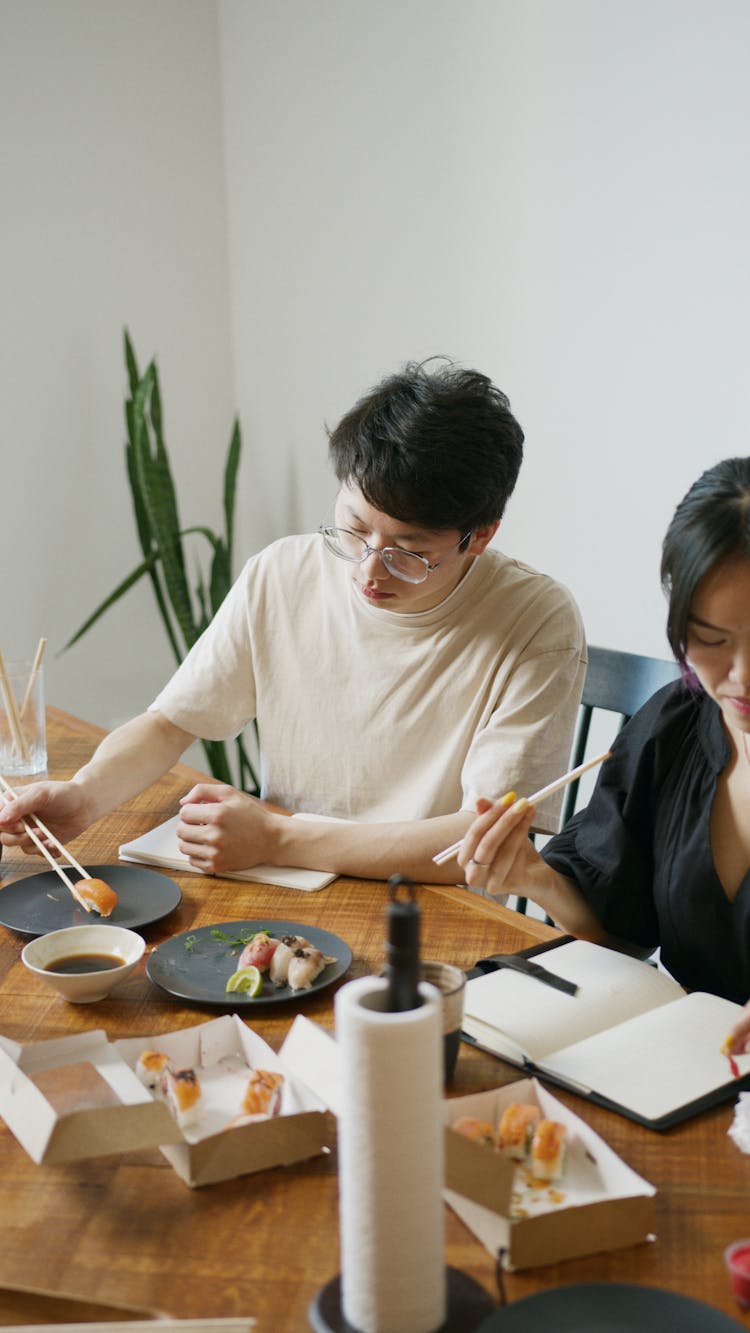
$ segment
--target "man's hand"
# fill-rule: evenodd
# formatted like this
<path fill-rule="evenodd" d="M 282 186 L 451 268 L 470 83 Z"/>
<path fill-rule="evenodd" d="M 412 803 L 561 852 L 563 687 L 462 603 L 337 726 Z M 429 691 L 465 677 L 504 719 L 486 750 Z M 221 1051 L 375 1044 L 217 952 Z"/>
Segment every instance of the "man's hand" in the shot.
<path fill-rule="evenodd" d="M 0 805 L 0 842 L 5 846 L 17 847 L 25 852 L 39 855 L 38 849 L 23 828 L 21 819 L 35 813 L 43 821 L 61 842 L 66 843 L 85 830 L 91 821 L 82 789 L 74 782 L 44 781 L 19 788 L 17 798 L 6 798 L 5 804 Z M 60 851 L 37 829 L 40 839 L 56 857 Z"/>
<path fill-rule="evenodd" d="M 273 862 L 276 844 L 275 829 L 279 819 L 286 817 L 273 814 L 258 799 L 224 784 L 198 784 L 182 800 L 177 836 L 180 850 L 196 868 L 206 873 L 219 875 L 227 871 L 242 870 L 262 862 Z"/>

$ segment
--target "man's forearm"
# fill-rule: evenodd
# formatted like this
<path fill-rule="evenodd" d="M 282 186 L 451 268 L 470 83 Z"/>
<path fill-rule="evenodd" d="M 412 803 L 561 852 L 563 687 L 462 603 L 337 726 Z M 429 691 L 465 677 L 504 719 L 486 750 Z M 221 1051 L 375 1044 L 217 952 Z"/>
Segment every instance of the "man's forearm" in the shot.
<path fill-rule="evenodd" d="M 142 791 L 171 768 L 194 738 L 188 733 L 175 726 L 159 713 L 148 712 L 134 718 L 105 737 L 90 760 L 72 779 L 83 790 L 89 824 Z"/>
<path fill-rule="evenodd" d="M 443 866 L 436 866 L 432 859 L 436 852 L 462 837 L 473 820 L 470 811 L 459 811 L 454 814 L 423 820 L 384 823 L 334 822 L 277 817 L 275 864 L 298 865 L 368 879 L 386 879 L 396 872 L 420 882 L 435 883 L 460 883 L 464 877 L 457 861 L 453 859 Z"/>

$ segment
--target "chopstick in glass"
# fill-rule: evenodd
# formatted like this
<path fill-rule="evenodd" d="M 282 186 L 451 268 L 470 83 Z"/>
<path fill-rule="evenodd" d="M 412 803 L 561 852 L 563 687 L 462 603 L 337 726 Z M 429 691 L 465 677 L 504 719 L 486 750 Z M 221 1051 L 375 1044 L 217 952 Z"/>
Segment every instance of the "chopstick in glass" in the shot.
<path fill-rule="evenodd" d="M 541 800 L 554 793 L 579 777 L 585 772 L 610 757 L 610 751 L 607 751 L 583 763 L 547 785 L 533 794 L 528 799 L 528 805 L 535 805 Z M 464 839 L 462 838 L 436 854 L 432 859 L 435 864 L 442 865 L 456 855 Z"/>

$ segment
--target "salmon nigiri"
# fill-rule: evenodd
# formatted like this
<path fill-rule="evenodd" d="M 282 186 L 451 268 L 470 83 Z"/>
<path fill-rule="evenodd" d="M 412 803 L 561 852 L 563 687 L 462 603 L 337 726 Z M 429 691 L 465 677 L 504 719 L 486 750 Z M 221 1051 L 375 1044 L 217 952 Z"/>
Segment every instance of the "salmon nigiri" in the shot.
<path fill-rule="evenodd" d="M 254 1069 L 250 1074 L 242 1104 L 242 1113 L 249 1115 L 262 1115 L 273 1116 L 279 1113 L 284 1076 L 279 1073 L 261 1069 Z"/>
<path fill-rule="evenodd" d="M 104 880 L 93 878 L 84 878 L 74 882 L 73 893 L 77 900 L 86 912 L 96 911 L 101 917 L 109 917 L 119 901 L 117 893 Z"/>
<path fill-rule="evenodd" d="M 164 1092 L 168 1104 L 179 1125 L 184 1128 L 195 1124 L 202 1114 L 202 1095 L 200 1082 L 194 1069 L 189 1068 L 173 1071 L 168 1067 L 164 1072 L 163 1081 Z"/>

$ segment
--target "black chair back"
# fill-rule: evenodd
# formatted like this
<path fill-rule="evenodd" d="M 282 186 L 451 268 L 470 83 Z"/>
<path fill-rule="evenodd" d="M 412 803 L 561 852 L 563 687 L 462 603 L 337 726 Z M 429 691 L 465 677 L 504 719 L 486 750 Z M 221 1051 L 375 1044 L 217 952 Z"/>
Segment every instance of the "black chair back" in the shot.
<path fill-rule="evenodd" d="M 570 766 L 575 767 L 584 762 L 591 723 L 594 709 L 620 714 L 618 732 L 625 724 L 659 688 L 678 678 L 679 668 L 676 662 L 644 656 L 622 651 L 590 646 L 588 650 L 588 663 Z M 578 780 L 567 787 L 562 812 L 563 826 L 575 811 L 579 785 Z"/>
<path fill-rule="evenodd" d="M 601 710 L 619 715 L 618 732 L 658 689 L 679 677 L 679 668 L 676 662 L 639 655 L 623 651 L 589 646 L 587 669 L 569 768 L 578 767 L 586 758 L 586 750 L 594 710 Z M 580 781 L 576 780 L 566 788 L 563 804 L 561 826 L 565 825 L 575 811 Z M 525 914 L 527 908 L 527 898 L 518 897 L 515 909 Z"/>

